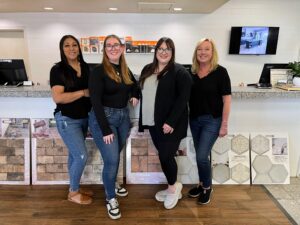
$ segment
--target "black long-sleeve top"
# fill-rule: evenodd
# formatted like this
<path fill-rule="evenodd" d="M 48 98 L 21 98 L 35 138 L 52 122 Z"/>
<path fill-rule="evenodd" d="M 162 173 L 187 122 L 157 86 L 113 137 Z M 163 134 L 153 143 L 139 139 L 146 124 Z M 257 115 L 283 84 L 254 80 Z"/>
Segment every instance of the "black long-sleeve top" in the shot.
<path fill-rule="evenodd" d="M 188 118 L 188 107 L 187 107 L 191 89 L 192 84 L 192 80 L 188 72 L 182 65 L 175 63 L 173 67 L 165 74 L 159 79 L 156 93 L 152 93 L 156 95 L 155 96 L 154 116 L 155 128 L 162 139 L 167 140 L 179 140 L 187 136 Z M 140 104 L 139 131 L 143 131 L 146 127 L 142 125 L 142 104 L 148 104 L 141 99 Z M 164 123 L 170 125 L 174 130 L 172 134 L 164 134 L 162 131 L 162 127 Z M 144 67 L 141 74 L 143 75 L 146 70 L 150 67 L 150 64 Z"/>
<path fill-rule="evenodd" d="M 102 64 L 99 64 L 92 72 L 89 78 L 89 89 L 92 106 L 96 116 L 99 125 L 101 129 L 104 136 L 108 135 L 113 133 L 110 127 L 104 111 L 103 107 L 118 108 L 123 108 L 127 106 L 129 98 L 134 97 L 139 99 L 139 89 L 136 81 L 132 73 L 130 72 L 131 79 L 133 82 L 133 84 L 128 85 L 123 82 L 118 83 L 110 78 L 106 73 Z M 117 73 L 121 75 L 121 70 L 119 65 L 112 64 Z"/>

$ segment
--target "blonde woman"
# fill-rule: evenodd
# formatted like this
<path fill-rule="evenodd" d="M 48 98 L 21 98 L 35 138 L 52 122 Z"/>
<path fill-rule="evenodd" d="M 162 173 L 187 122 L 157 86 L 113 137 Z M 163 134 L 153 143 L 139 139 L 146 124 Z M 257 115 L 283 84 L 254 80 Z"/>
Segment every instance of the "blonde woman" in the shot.
<path fill-rule="evenodd" d="M 218 56 L 215 44 L 211 39 L 202 39 L 197 44 L 194 51 L 193 58 L 192 72 L 193 84 L 189 103 L 190 111 L 190 126 L 193 138 L 196 155 L 199 179 L 199 184 L 190 190 L 188 194 L 191 197 L 198 198 L 198 204 L 209 204 L 211 195 L 213 191 L 212 187 L 211 168 L 209 157 L 212 148 L 218 137 L 222 137 L 226 135 L 228 131 L 228 122 L 231 100 L 231 88 L 230 79 L 226 69 L 218 64 Z"/>

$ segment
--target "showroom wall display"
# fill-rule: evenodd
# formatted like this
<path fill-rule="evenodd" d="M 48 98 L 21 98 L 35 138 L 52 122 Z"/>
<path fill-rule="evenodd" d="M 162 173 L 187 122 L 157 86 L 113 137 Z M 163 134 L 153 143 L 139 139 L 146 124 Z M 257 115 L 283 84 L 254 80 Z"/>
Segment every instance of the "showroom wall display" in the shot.
<path fill-rule="evenodd" d="M 30 152 L 29 125 L 29 119 L 21 118 L 0 118 L 0 184 L 30 184 L 30 171 L 29 165 Z"/>
<path fill-rule="evenodd" d="M 69 181 L 68 168 L 67 170 L 68 151 L 56 128 L 56 124 L 54 119 L 45 118 L 41 119 L 31 119 L 32 141 L 32 184 L 67 184 Z M 103 161 L 99 151 L 90 135 L 89 134 L 86 142 L 88 153 L 88 158 L 86 166 L 81 179 L 81 184 L 103 184 L 102 179 Z M 118 181 L 122 183 L 123 181 L 123 154 L 121 154 L 120 167 L 119 165 Z"/>
<path fill-rule="evenodd" d="M 126 36 L 124 37 L 120 37 L 122 43 L 125 44 L 126 49 L 125 52 L 126 54 L 137 53 L 154 53 L 155 46 L 157 42 L 158 41 L 148 40 L 135 40 L 130 36 Z M 80 42 L 83 55 L 84 54 L 102 54 L 103 52 L 105 36 L 92 36 L 90 37 L 84 37 L 80 38 Z"/>
<path fill-rule="evenodd" d="M 289 153 L 289 149 L 288 136 L 286 133 L 251 133 L 251 160 L 252 182 L 254 184 L 286 184 L 290 183 Z"/>

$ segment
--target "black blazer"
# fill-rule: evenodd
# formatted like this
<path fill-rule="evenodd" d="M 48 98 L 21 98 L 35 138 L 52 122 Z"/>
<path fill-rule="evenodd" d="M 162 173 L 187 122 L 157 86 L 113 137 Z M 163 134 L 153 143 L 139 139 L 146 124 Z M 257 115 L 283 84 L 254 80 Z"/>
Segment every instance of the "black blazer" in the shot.
<path fill-rule="evenodd" d="M 188 108 L 187 106 L 190 95 L 192 80 L 188 72 L 182 65 L 175 63 L 173 67 L 165 74 L 161 77 L 158 83 L 155 99 L 155 103 L 154 116 L 155 127 L 162 138 L 166 140 L 179 140 L 187 136 L 188 118 Z M 139 130 L 141 133 L 147 127 L 142 125 L 142 109 L 143 99 L 141 96 L 140 103 Z M 164 123 L 170 125 L 174 130 L 172 134 L 164 134 L 162 127 Z M 142 70 L 142 74 L 150 66 L 146 65 Z"/>

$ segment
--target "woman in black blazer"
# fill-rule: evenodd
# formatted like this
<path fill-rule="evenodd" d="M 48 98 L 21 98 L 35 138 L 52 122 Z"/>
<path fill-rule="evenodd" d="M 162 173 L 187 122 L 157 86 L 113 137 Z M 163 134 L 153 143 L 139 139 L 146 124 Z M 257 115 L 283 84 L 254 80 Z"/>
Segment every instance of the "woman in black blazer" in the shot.
<path fill-rule="evenodd" d="M 174 208 L 181 197 L 182 184 L 177 181 L 177 164 L 174 157 L 179 147 L 180 141 L 187 135 L 188 115 L 187 103 L 190 95 L 191 83 L 191 78 L 185 68 L 175 62 L 175 47 L 173 41 L 169 38 L 163 37 L 156 43 L 154 58 L 153 62 L 147 65 L 143 68 L 139 82 L 142 90 L 142 97 L 140 106 L 139 131 L 143 131 L 145 128 L 149 130 L 152 140 L 159 154 L 160 163 L 168 182 L 168 188 L 156 193 L 155 197 L 157 201 L 164 202 L 164 208 L 169 209 Z"/>

